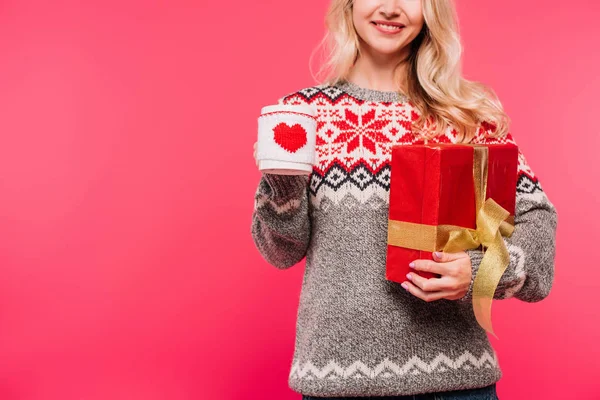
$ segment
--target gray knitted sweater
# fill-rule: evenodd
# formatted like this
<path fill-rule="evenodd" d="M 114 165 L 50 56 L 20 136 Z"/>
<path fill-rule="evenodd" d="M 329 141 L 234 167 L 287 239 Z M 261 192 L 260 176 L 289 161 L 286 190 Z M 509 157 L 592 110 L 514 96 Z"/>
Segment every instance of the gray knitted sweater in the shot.
<path fill-rule="evenodd" d="M 312 104 L 317 108 L 317 159 L 310 176 L 262 175 L 256 192 L 251 230 L 254 243 L 264 259 L 276 268 L 287 269 L 306 259 L 297 317 L 295 345 L 289 376 L 289 388 L 299 393 L 321 397 L 406 395 L 483 387 L 498 381 L 502 375 L 498 359 L 486 333 L 477 323 L 472 309 L 471 288 L 463 299 L 426 302 L 404 290 L 399 284 L 385 279 L 391 146 L 418 143 L 410 125 L 417 112 L 410 102 L 396 93 L 366 89 L 345 80 L 333 86 L 319 85 L 303 89 L 280 98 L 278 104 Z M 516 189 L 515 229 L 511 238 L 504 238 L 510 254 L 510 262 L 495 293 L 495 299 L 515 298 L 528 302 L 537 302 L 547 297 L 553 284 L 557 217 L 556 210 L 543 191 L 539 181 L 519 150 L 518 183 Z M 472 143 L 515 142 L 510 134 L 501 140 L 484 137 L 489 127 L 483 123 Z M 482 257 L 481 249 L 466 251 L 471 258 L 474 278 Z M 438 142 L 458 142 L 456 132 L 450 128 Z"/>

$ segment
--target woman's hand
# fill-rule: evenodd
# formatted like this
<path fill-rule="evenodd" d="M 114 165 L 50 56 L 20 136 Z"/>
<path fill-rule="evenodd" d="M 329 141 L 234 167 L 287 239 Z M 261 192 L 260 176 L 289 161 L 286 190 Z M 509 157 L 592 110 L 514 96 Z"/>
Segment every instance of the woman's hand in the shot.
<path fill-rule="evenodd" d="M 258 166 L 258 160 L 256 158 L 256 152 L 257 142 L 255 142 L 254 145 L 254 157 L 257 168 Z"/>
<path fill-rule="evenodd" d="M 409 280 L 402 283 L 402 286 L 413 295 L 427 302 L 435 301 L 440 299 L 457 300 L 463 297 L 467 292 L 470 286 L 472 274 L 472 267 L 470 257 L 465 251 L 454 253 L 438 253 L 442 256 L 433 255 L 434 260 L 414 260 L 412 268 L 416 271 L 425 271 L 442 275 L 438 278 L 426 278 L 414 273 L 410 273 L 406 276 Z"/>

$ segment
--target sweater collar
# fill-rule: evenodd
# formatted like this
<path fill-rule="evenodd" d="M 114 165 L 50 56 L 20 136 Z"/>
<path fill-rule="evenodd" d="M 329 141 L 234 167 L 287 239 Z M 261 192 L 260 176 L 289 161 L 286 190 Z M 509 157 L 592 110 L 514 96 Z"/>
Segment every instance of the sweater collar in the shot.
<path fill-rule="evenodd" d="M 408 98 L 405 94 L 394 91 L 384 91 L 371 89 L 359 86 L 351 81 L 341 80 L 335 85 L 341 90 L 356 98 L 367 101 L 378 102 L 388 102 L 397 103 L 406 102 Z"/>

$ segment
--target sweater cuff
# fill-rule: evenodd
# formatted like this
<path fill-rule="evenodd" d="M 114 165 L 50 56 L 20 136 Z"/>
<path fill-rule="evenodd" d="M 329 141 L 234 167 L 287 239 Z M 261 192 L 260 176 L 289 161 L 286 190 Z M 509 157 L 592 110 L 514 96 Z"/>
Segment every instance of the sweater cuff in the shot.
<path fill-rule="evenodd" d="M 263 173 L 264 178 L 273 191 L 273 198 L 278 199 L 284 199 L 297 198 L 307 187 L 309 175 L 283 175 L 267 173 Z"/>
<path fill-rule="evenodd" d="M 472 300 L 472 296 L 474 280 L 479 268 L 481 262 L 483 258 L 484 254 L 480 247 L 480 248 L 464 250 L 469 255 L 471 262 L 472 271 L 471 275 L 471 279 L 468 291 L 459 301 L 467 302 Z"/>

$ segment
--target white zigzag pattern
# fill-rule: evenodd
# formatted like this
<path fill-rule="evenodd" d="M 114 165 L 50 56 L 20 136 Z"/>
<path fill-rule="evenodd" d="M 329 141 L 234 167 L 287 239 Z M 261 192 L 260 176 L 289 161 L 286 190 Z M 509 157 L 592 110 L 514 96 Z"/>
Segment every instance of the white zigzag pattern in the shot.
<path fill-rule="evenodd" d="M 360 361 L 356 361 L 347 367 L 342 367 L 332 359 L 321 369 L 315 366 L 312 362 L 308 361 L 301 367 L 298 361 L 292 367 L 290 373 L 290 377 L 305 379 L 333 379 L 356 378 L 367 378 L 374 379 L 379 377 L 387 378 L 411 374 L 446 372 L 449 369 L 457 370 L 461 369 L 482 368 L 492 368 L 498 366 L 498 361 L 495 354 L 491 354 L 486 350 L 479 359 L 468 351 L 466 351 L 454 361 L 443 353 L 438 354 L 429 364 L 417 356 L 413 356 L 408 362 L 401 366 L 386 358 L 383 361 L 371 368 Z"/>
<path fill-rule="evenodd" d="M 261 208 L 268 204 L 272 207 L 277 214 L 282 214 L 289 211 L 294 210 L 299 208 L 301 204 L 301 199 L 292 199 L 282 204 L 278 204 L 266 197 L 261 196 L 257 196 L 254 206 L 256 210 L 257 209 Z"/>
<path fill-rule="evenodd" d="M 373 184 L 362 190 L 351 184 L 349 184 L 337 191 L 326 186 L 322 186 L 315 195 L 311 194 L 310 199 L 313 206 L 324 211 L 332 204 L 339 205 L 345 205 L 350 210 L 360 204 L 367 205 L 373 209 L 378 209 L 389 206 L 389 192 L 377 185 Z"/>
<path fill-rule="evenodd" d="M 501 298 L 510 298 L 523 287 L 526 277 L 524 265 L 525 255 L 521 247 L 510 244 L 507 243 L 507 249 L 509 253 L 511 261 L 516 261 L 516 265 L 515 267 L 514 274 L 518 282 L 515 286 L 507 288 Z"/>

